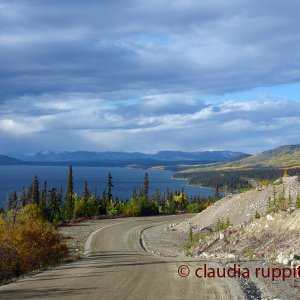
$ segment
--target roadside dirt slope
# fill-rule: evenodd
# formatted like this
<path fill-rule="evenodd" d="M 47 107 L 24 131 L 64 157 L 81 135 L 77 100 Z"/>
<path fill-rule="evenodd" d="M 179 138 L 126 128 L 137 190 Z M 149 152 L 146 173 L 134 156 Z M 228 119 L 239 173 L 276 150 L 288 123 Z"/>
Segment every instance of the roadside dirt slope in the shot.
<path fill-rule="evenodd" d="M 181 231 L 188 231 L 191 224 L 195 230 L 200 230 L 205 227 L 210 227 L 217 223 L 218 219 L 225 219 L 228 217 L 233 225 L 243 224 L 252 220 L 257 210 L 262 215 L 264 215 L 268 204 L 269 197 L 272 197 L 273 189 L 275 189 L 277 196 L 284 191 L 286 199 L 290 196 L 293 202 L 296 200 L 298 194 L 300 194 L 300 183 L 298 180 L 297 176 L 290 177 L 282 178 L 282 184 L 280 180 L 275 181 L 274 185 L 269 185 L 259 190 L 253 190 L 235 195 L 229 195 L 220 200 L 188 221 L 181 223 L 174 228 Z"/>

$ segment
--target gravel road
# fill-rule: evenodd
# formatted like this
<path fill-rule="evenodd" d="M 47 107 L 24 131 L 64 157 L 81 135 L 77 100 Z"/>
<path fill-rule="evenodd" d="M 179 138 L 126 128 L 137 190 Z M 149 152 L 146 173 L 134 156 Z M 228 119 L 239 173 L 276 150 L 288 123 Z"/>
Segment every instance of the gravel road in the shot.
<path fill-rule="evenodd" d="M 190 216 L 170 216 L 126 219 L 121 219 L 116 221 L 106 220 L 99 221 L 99 228 L 87 239 L 84 257 L 76 262 L 64 265 L 26 278 L 0 288 L 0 299 L 126 299 L 231 299 L 243 299 L 242 293 L 234 279 L 200 279 L 193 274 L 196 269 L 204 264 L 198 260 L 184 258 L 158 257 L 146 252 L 141 245 L 141 232 L 146 228 L 157 225 L 172 223 L 185 220 Z M 178 267 L 183 264 L 189 266 L 191 271 L 190 275 L 184 278 L 178 275 Z M 213 262 L 207 262 L 208 266 L 214 268 L 219 266 Z"/>

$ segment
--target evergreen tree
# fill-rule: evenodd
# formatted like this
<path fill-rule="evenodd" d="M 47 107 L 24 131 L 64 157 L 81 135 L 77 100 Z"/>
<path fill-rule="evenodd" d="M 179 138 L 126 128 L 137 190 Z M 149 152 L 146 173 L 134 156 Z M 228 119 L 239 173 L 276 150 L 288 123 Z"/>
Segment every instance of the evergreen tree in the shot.
<path fill-rule="evenodd" d="M 139 199 L 143 197 L 144 193 L 143 194 L 143 189 L 142 186 L 139 190 L 138 199 L 139 197 Z"/>
<path fill-rule="evenodd" d="M 83 196 L 83 201 L 87 203 L 88 200 L 90 196 L 90 194 L 87 181 L 85 181 L 84 190 L 83 188 L 83 193 L 82 198 Z"/>
<path fill-rule="evenodd" d="M 90 197 L 90 194 L 87 181 L 85 181 L 85 185 L 84 186 L 82 198 L 83 200 L 83 215 L 86 216 L 87 216 L 88 212 L 87 213 L 88 205 L 88 201 Z M 96 199 L 96 195 L 94 198 Z"/>
<path fill-rule="evenodd" d="M 160 202 L 160 193 L 158 188 L 156 188 L 155 193 L 153 195 L 152 199 L 155 203 L 159 204 Z"/>
<path fill-rule="evenodd" d="M 149 177 L 147 171 L 144 176 L 143 192 L 143 195 L 146 199 L 148 197 L 149 187 Z"/>
<path fill-rule="evenodd" d="M 132 196 L 132 200 L 136 200 L 137 199 L 137 195 L 136 186 L 133 187 Z"/>
<path fill-rule="evenodd" d="M 42 188 L 40 203 L 40 207 L 42 210 L 42 211 L 46 213 L 47 205 L 47 185 L 46 181 L 44 181 L 43 190 Z"/>
<path fill-rule="evenodd" d="M 69 171 L 67 182 L 67 186 L 66 201 L 66 207 L 65 216 L 67 219 L 71 219 L 73 216 L 74 203 L 73 192 L 73 174 L 72 167 L 70 164 Z"/>
<path fill-rule="evenodd" d="M 56 203 L 58 211 L 59 213 L 61 210 L 61 209 L 63 202 L 63 190 L 61 186 L 57 193 L 56 199 Z"/>
<path fill-rule="evenodd" d="M 108 186 L 107 197 L 109 199 L 107 199 L 109 203 L 112 199 L 113 200 L 112 192 L 113 184 L 113 180 L 112 182 L 113 176 L 112 178 L 111 172 L 109 172 L 108 179 L 107 188 Z"/>
<path fill-rule="evenodd" d="M 28 203 L 32 204 L 33 202 L 33 187 L 34 186 L 30 185 L 27 192 L 27 199 Z"/>
<path fill-rule="evenodd" d="M 14 189 L 9 195 L 8 197 L 6 206 L 8 211 L 10 210 L 14 210 L 16 209 L 18 205 L 18 201 L 16 192 Z"/>
<path fill-rule="evenodd" d="M 50 222 L 53 222 L 56 215 L 58 211 L 57 207 L 57 203 L 56 190 L 53 186 L 49 191 L 49 205 L 50 211 L 49 218 Z"/>
<path fill-rule="evenodd" d="M 23 187 L 19 195 L 19 198 L 21 207 L 25 207 L 27 203 L 27 197 L 25 187 Z"/>
<path fill-rule="evenodd" d="M 39 185 L 39 181 L 37 176 L 36 175 L 33 181 L 32 190 L 32 202 L 37 205 L 39 205 L 40 199 Z"/>

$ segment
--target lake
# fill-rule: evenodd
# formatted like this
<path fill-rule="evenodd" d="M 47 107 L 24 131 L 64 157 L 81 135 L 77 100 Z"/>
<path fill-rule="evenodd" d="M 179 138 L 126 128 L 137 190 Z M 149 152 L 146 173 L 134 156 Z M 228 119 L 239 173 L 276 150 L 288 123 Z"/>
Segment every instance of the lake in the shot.
<path fill-rule="evenodd" d="M 113 195 L 124 200 L 131 197 L 133 188 L 135 185 L 138 192 L 141 186 L 142 188 L 145 172 L 149 173 L 149 195 L 153 194 L 158 187 L 162 195 L 168 188 L 173 191 L 184 188 L 187 195 L 192 196 L 214 196 L 214 191 L 210 189 L 190 186 L 186 180 L 182 180 L 172 179 L 173 171 L 163 170 L 150 170 L 134 169 L 114 167 L 73 167 L 74 187 L 74 192 L 81 193 L 85 182 L 87 179 L 91 193 L 96 192 L 101 195 L 103 191 L 107 186 L 107 177 L 110 170 L 113 177 Z M 55 187 L 58 188 L 62 186 L 65 193 L 69 167 L 65 166 L 4 166 L 0 165 L 0 207 L 4 206 L 8 193 L 13 190 L 20 191 L 24 185 L 25 189 L 31 184 L 35 175 L 39 176 L 40 188 L 45 180 L 47 181 L 47 188 Z"/>

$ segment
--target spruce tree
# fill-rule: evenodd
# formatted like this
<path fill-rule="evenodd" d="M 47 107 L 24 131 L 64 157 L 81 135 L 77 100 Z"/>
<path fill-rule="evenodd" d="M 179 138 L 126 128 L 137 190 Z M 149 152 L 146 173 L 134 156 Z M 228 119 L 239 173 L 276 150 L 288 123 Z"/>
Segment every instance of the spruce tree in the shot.
<path fill-rule="evenodd" d="M 82 198 L 83 200 L 83 215 L 86 216 L 88 215 L 88 202 L 90 195 L 90 194 L 87 181 L 85 181 L 85 185 L 84 186 Z M 96 195 L 95 198 L 96 200 Z"/>
<path fill-rule="evenodd" d="M 40 201 L 39 183 L 39 182 L 38 178 L 39 177 L 35 176 L 32 187 L 32 200 L 33 204 L 39 205 Z"/>
<path fill-rule="evenodd" d="M 83 195 L 82 195 L 84 202 L 88 203 L 87 202 L 90 196 L 90 194 L 87 181 L 85 181 L 85 183 L 83 191 Z"/>
<path fill-rule="evenodd" d="M 42 210 L 42 211 L 46 213 L 47 205 L 47 185 L 46 181 L 44 181 L 43 190 L 42 188 L 40 203 L 40 207 Z"/>
<path fill-rule="evenodd" d="M 146 171 L 144 178 L 143 191 L 143 195 L 146 199 L 148 197 L 149 187 L 149 177 L 147 172 Z"/>
<path fill-rule="evenodd" d="M 113 200 L 112 192 L 113 184 L 113 180 L 112 182 L 113 176 L 112 178 L 111 172 L 109 172 L 108 179 L 107 188 L 108 186 L 107 197 L 109 199 L 107 199 L 109 203 L 112 199 Z"/>
<path fill-rule="evenodd" d="M 23 187 L 19 195 L 19 198 L 21 207 L 25 207 L 27 203 L 27 197 L 25 187 Z"/>
<path fill-rule="evenodd" d="M 71 219 L 73 216 L 74 203 L 73 192 L 73 174 L 72 167 L 70 164 L 69 171 L 67 182 L 66 202 L 66 217 L 67 219 Z"/>
<path fill-rule="evenodd" d="M 27 192 L 27 199 L 28 203 L 32 204 L 33 202 L 33 187 L 34 186 L 30 185 Z"/>
<path fill-rule="evenodd" d="M 58 211 L 59 213 L 60 214 L 63 202 L 63 190 L 61 186 L 57 193 L 56 200 L 57 213 Z"/>
<path fill-rule="evenodd" d="M 57 212 L 57 203 L 56 190 L 53 186 L 49 191 L 49 206 L 50 210 L 49 217 L 50 222 L 54 222 L 53 221 Z"/>
<path fill-rule="evenodd" d="M 14 210 L 16 209 L 18 205 L 18 201 L 16 192 L 14 189 L 9 195 L 7 201 L 6 207 L 8 211 L 10 210 Z"/>
<path fill-rule="evenodd" d="M 158 204 L 160 203 L 160 195 L 159 190 L 160 189 L 156 188 L 155 192 L 152 199 L 153 199 L 154 202 Z"/>
<path fill-rule="evenodd" d="M 133 187 L 132 196 L 132 200 L 136 200 L 137 199 L 137 195 L 136 186 Z"/>

